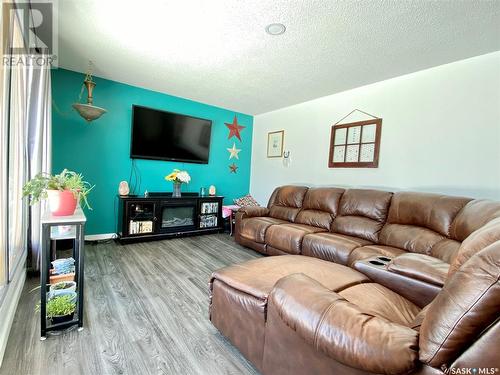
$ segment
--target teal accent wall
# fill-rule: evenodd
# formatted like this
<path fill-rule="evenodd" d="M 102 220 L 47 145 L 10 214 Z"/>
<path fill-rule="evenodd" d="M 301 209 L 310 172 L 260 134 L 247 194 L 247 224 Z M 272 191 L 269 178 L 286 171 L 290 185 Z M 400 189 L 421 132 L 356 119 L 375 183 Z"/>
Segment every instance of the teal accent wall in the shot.
<path fill-rule="evenodd" d="M 86 234 L 116 233 L 117 192 L 119 181 L 129 180 L 132 162 L 130 158 L 131 114 L 133 104 L 209 119 L 213 120 L 212 127 L 210 155 L 208 164 L 196 164 L 135 159 L 141 180 L 141 185 L 137 189 L 136 194 L 143 194 L 145 190 L 172 192 L 172 184 L 164 180 L 164 176 L 176 168 L 188 171 L 192 178 L 191 183 L 182 187 L 183 192 L 199 192 L 200 187 L 207 187 L 212 184 L 216 186 L 218 195 L 224 195 L 226 203 L 231 203 L 233 198 L 247 194 L 249 190 L 253 116 L 248 115 L 209 105 L 112 81 L 95 77 L 94 104 L 107 109 L 108 113 L 90 124 L 83 120 L 71 106 L 78 98 L 84 77 L 82 73 L 61 69 L 52 71 L 53 118 L 52 167 L 53 172 L 58 172 L 65 168 L 82 173 L 88 181 L 96 185 L 89 198 L 93 211 L 86 210 L 88 220 Z M 236 114 L 239 124 L 246 127 L 241 133 L 241 143 L 235 136 L 228 140 L 229 130 L 223 123 L 231 123 Z M 229 159 L 229 153 L 226 148 L 232 148 L 233 142 L 242 150 L 239 154 L 239 159 Z M 230 173 L 229 165 L 234 162 L 238 166 L 237 173 Z M 82 102 L 86 97 L 85 92 L 82 96 Z"/>

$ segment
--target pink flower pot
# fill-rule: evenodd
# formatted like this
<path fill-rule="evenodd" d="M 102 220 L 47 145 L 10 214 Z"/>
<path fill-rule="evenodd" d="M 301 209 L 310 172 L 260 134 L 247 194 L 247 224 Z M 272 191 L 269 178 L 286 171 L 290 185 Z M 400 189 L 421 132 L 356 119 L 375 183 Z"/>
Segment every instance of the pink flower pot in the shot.
<path fill-rule="evenodd" d="M 69 216 L 74 214 L 77 204 L 77 200 L 74 195 L 72 191 L 68 190 L 61 191 L 57 190 L 47 190 L 49 204 L 49 208 L 51 212 L 54 216 Z"/>

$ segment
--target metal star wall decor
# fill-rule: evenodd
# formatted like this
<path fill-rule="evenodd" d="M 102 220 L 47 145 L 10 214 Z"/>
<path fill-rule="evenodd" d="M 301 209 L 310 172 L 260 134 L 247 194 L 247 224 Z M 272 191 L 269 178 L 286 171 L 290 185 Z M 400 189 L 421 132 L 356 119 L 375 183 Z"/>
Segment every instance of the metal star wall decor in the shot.
<path fill-rule="evenodd" d="M 237 120 L 237 116 L 235 115 L 232 123 L 225 123 L 226 127 L 230 130 L 228 137 L 228 139 L 230 139 L 234 136 L 235 136 L 241 141 L 240 131 L 246 127 L 238 124 Z"/>
<path fill-rule="evenodd" d="M 232 163 L 233 164 L 229 165 L 230 173 L 235 173 L 236 175 L 237 171 L 238 168 L 236 164 Z"/>
<path fill-rule="evenodd" d="M 227 150 L 230 154 L 229 159 L 230 159 L 234 158 L 239 159 L 238 154 L 240 151 L 241 153 L 241 149 L 237 149 L 234 142 L 232 148 L 227 148 Z"/>

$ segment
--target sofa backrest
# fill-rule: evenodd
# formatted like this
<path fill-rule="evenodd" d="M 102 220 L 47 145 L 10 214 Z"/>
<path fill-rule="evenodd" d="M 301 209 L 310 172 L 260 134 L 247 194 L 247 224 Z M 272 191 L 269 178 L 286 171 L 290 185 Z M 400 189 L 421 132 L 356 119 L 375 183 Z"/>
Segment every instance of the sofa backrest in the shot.
<path fill-rule="evenodd" d="M 320 187 L 318 188 L 309 188 L 305 196 L 302 204 L 302 208 L 295 218 L 295 222 L 315 226 L 329 230 L 333 220 L 337 216 L 339 204 L 339 202 L 345 189 L 338 188 Z"/>
<path fill-rule="evenodd" d="M 305 195 L 308 190 L 308 187 L 302 186 L 295 186 L 289 185 L 276 188 L 271 197 L 268 204 L 268 207 L 270 211 L 269 216 L 279 219 L 286 220 L 292 222 L 294 221 L 302 206 Z"/>
<path fill-rule="evenodd" d="M 449 368 L 456 358 L 474 344 L 488 328 L 498 323 L 500 303 L 500 240 L 497 240 L 473 255 L 461 265 L 459 269 L 448 278 L 442 290 L 428 307 L 420 329 L 419 348 L 420 346 L 419 356 L 421 361 L 431 366 L 441 368 Z M 475 237 L 470 245 L 479 246 L 485 243 L 484 239 L 489 237 L 484 234 Z M 496 232 L 500 229 L 500 225 L 497 223 Z"/>
<path fill-rule="evenodd" d="M 488 200 L 472 200 L 459 212 L 452 224 L 450 230 L 450 237 L 462 242 L 475 231 L 479 229 L 494 219 L 500 217 L 500 202 Z"/>
<path fill-rule="evenodd" d="M 392 193 L 384 191 L 363 189 L 350 189 L 345 191 L 340 201 L 339 210 L 338 214 L 333 223 L 331 230 L 333 232 L 360 237 L 373 242 L 378 242 L 379 233 L 385 222 L 392 196 Z"/>
<path fill-rule="evenodd" d="M 477 253 L 486 247 L 500 240 L 500 217 L 489 222 L 485 225 L 481 227 L 466 238 L 462 243 L 453 262 L 451 264 L 448 273 L 448 277 L 450 277 L 468 260 Z"/>
<path fill-rule="evenodd" d="M 381 230 L 379 240 L 380 244 L 402 248 L 408 251 L 430 255 L 448 262 L 452 261 L 461 243 L 450 237 L 450 228 L 457 215 L 471 199 L 469 198 L 457 197 L 426 193 L 406 192 L 398 192 L 393 195 L 386 224 Z"/>

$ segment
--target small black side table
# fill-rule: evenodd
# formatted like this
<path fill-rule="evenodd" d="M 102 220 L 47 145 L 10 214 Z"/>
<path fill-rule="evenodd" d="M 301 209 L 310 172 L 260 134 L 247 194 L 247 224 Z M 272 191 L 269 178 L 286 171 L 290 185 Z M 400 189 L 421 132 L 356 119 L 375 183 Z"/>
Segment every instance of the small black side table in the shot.
<path fill-rule="evenodd" d="M 78 207 L 73 216 L 53 216 L 49 211 L 41 217 L 42 235 L 41 264 L 41 300 L 40 304 L 41 326 L 41 340 L 45 340 L 47 331 L 63 329 L 77 324 L 79 331 L 83 329 L 83 312 L 84 290 L 84 227 L 86 222 L 86 218 L 82 210 Z M 47 325 L 46 311 L 47 295 L 49 285 L 49 273 L 51 261 L 51 240 L 73 239 L 73 257 L 75 260 L 75 275 L 77 298 L 77 309 L 74 319 L 70 321 L 51 325 Z M 70 230 L 66 231 L 61 231 L 61 226 L 71 226 Z"/>

